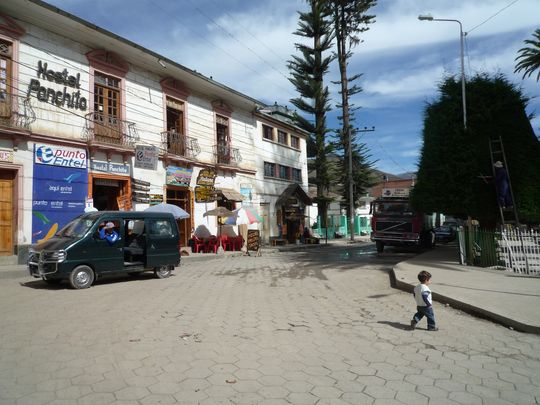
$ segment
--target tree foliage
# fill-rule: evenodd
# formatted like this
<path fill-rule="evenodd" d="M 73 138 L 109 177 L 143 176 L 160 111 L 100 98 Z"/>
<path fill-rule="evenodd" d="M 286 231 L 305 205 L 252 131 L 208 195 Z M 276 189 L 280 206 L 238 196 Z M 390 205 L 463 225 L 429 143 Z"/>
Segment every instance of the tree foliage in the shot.
<path fill-rule="evenodd" d="M 492 226 L 498 221 L 499 215 L 494 184 L 481 176 L 492 176 L 492 164 L 490 156 L 489 139 L 501 137 L 505 150 L 507 166 L 521 222 L 540 223 L 540 143 L 535 135 L 525 111 L 528 99 L 502 75 L 489 76 L 480 73 L 467 82 L 468 130 L 462 128 L 462 105 L 460 80 L 449 76 L 439 85 L 439 98 L 426 106 L 424 114 L 423 144 L 420 158 L 417 182 L 411 196 L 413 205 L 423 212 L 439 212 L 464 217 L 469 215 L 480 220 L 483 225 Z"/>
<path fill-rule="evenodd" d="M 330 98 L 328 88 L 324 83 L 324 78 L 334 57 L 326 52 L 332 47 L 333 35 L 333 30 L 330 17 L 331 15 L 325 0 L 307 0 L 310 7 L 309 12 L 299 12 L 299 19 L 298 28 L 295 34 L 307 40 L 303 42 L 294 44 L 300 56 L 293 55 L 288 64 L 291 75 L 290 81 L 294 85 L 300 96 L 289 101 L 309 118 L 296 114 L 295 118 L 298 126 L 312 134 L 308 140 L 308 157 L 314 157 L 314 169 L 316 173 L 317 199 L 319 214 L 326 219 L 328 201 L 327 194 L 330 183 L 330 178 L 328 164 L 326 156 L 331 150 L 331 146 L 327 141 L 326 136 L 329 132 L 326 123 L 326 114 L 330 109 Z"/>
<path fill-rule="evenodd" d="M 537 29 L 533 34 L 533 39 L 524 40 L 524 43 L 531 46 L 521 48 L 518 52 L 519 54 L 514 60 L 519 61 L 516 65 L 514 73 L 523 72 L 523 78 L 531 76 L 535 71 L 538 71 L 536 78 L 536 82 L 540 80 L 540 29 Z"/>

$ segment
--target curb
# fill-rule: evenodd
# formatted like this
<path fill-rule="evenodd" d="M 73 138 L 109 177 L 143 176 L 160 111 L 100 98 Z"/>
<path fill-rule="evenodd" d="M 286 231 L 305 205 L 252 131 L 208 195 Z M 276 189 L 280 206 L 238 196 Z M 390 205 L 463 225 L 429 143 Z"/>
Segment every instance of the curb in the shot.
<path fill-rule="evenodd" d="M 484 309 L 474 305 L 472 305 L 438 293 L 432 292 L 433 301 L 434 300 L 443 304 L 447 304 L 456 309 L 458 309 L 471 315 L 490 320 L 497 323 L 521 332 L 536 334 L 540 334 L 540 327 L 525 324 L 514 319 L 503 316 Z M 404 282 L 398 280 L 395 273 L 395 267 L 391 270 L 392 286 L 393 287 L 409 293 L 413 293 L 414 286 L 408 283 Z"/>

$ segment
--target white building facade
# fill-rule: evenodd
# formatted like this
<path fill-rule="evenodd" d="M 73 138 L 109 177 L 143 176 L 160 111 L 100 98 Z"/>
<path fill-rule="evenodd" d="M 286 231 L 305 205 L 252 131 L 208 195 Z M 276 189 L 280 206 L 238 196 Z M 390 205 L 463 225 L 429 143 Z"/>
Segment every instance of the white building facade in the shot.
<path fill-rule="evenodd" d="M 203 76 L 164 57 L 40 1 L 6 0 L 0 7 L 0 256 L 18 255 L 23 262 L 29 245 L 51 237 L 60 228 L 91 205 L 100 210 L 143 210 L 151 204 L 163 201 L 180 206 L 192 216 L 179 222 L 182 243 L 186 245 L 192 230 L 202 225 L 217 234 L 217 217 L 203 216 L 206 211 L 221 205 L 231 209 L 249 204 L 262 218 L 262 222 L 250 226 L 260 230 L 263 242 L 274 236 L 292 237 L 303 222 L 305 207 L 312 203 L 305 192 L 307 187 L 306 133 L 293 125 L 280 108 L 272 107 Z"/>

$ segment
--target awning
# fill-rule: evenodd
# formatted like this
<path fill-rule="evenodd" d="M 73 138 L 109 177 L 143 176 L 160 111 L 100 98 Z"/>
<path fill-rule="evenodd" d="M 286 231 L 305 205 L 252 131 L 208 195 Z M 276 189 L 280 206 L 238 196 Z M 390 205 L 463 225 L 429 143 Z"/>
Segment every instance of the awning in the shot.
<path fill-rule="evenodd" d="M 288 205 L 287 200 L 292 197 L 295 197 L 301 201 L 305 205 L 312 205 L 312 200 L 303 189 L 300 185 L 295 183 L 288 186 L 279 197 L 275 205 L 277 206 Z"/>
<path fill-rule="evenodd" d="M 226 188 L 222 188 L 220 189 L 216 189 L 216 192 L 223 195 L 223 197 L 230 201 L 242 201 L 244 200 L 244 196 L 240 193 L 235 190 Z"/>

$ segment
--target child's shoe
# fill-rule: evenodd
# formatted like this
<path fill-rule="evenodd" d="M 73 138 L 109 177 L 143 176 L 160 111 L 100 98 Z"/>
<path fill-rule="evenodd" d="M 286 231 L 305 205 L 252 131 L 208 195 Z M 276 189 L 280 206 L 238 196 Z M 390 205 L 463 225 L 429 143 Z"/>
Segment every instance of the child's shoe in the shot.
<path fill-rule="evenodd" d="M 414 330 L 416 328 L 417 322 L 413 319 L 412 321 L 411 319 L 410 325 L 412 330 Z"/>
<path fill-rule="evenodd" d="M 426 330 L 431 331 L 438 331 L 439 329 L 439 328 L 435 326 L 436 327 L 428 327 L 428 329 Z"/>

